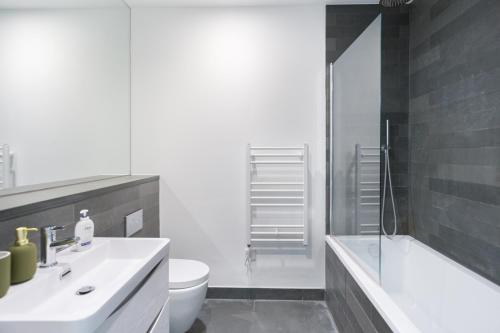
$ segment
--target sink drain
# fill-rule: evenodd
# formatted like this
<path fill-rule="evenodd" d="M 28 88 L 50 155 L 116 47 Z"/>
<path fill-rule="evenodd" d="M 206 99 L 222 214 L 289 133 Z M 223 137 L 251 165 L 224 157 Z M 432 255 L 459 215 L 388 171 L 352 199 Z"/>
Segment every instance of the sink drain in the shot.
<path fill-rule="evenodd" d="M 76 291 L 76 295 L 85 295 L 90 293 L 95 290 L 95 287 L 93 286 L 85 286 L 80 288 Z"/>

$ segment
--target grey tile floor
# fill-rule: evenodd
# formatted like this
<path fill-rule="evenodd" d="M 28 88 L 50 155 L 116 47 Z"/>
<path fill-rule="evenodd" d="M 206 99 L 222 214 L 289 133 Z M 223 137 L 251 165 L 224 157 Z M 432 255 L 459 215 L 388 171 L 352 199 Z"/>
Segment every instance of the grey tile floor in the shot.
<path fill-rule="evenodd" d="M 332 317 L 324 301 L 300 301 L 258 300 L 206 300 L 198 318 L 187 333 L 272 333 L 276 332 L 291 333 L 327 333 L 336 332 Z"/>

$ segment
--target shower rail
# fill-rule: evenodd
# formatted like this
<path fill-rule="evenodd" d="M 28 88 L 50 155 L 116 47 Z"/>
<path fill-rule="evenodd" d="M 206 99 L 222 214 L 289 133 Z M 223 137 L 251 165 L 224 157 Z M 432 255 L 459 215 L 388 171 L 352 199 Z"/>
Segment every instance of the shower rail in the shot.
<path fill-rule="evenodd" d="M 247 203 L 248 207 L 247 220 L 248 226 L 247 245 L 251 246 L 260 243 L 299 243 L 305 246 L 308 244 L 308 226 L 309 222 L 308 213 L 309 209 L 308 204 L 308 167 L 309 161 L 308 145 L 288 147 L 284 146 L 264 147 L 247 145 L 247 163 L 248 167 L 247 182 Z M 280 213 L 285 213 L 285 217 L 289 215 L 289 218 L 267 218 L 264 223 L 257 217 L 258 210 L 265 210 L 267 214 Z M 261 170 L 269 167 L 274 168 L 274 172 L 266 174 L 266 170 Z M 292 219 L 301 218 L 301 223 L 291 224 Z M 291 179 L 283 179 L 291 176 L 295 176 Z"/>

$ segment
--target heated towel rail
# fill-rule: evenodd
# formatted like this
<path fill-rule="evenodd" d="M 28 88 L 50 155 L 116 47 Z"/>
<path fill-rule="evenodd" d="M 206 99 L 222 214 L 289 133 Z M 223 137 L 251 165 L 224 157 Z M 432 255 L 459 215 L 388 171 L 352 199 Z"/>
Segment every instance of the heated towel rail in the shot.
<path fill-rule="evenodd" d="M 263 244 L 271 245 L 276 244 L 308 244 L 308 191 L 309 187 L 308 180 L 308 145 L 293 147 L 269 147 L 253 146 L 249 144 L 247 149 L 248 169 L 247 181 L 248 223 L 248 245 Z"/>
<path fill-rule="evenodd" d="M 356 144 L 355 148 L 356 160 L 355 188 L 356 202 L 355 215 L 357 234 L 365 235 L 374 234 L 379 234 L 379 227 L 380 187 L 380 147 L 367 147 Z"/>

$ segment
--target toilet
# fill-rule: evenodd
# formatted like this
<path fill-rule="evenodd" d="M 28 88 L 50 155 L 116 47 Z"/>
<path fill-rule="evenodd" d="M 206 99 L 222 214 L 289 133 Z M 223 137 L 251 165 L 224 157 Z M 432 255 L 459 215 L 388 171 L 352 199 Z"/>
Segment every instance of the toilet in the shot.
<path fill-rule="evenodd" d="M 208 286 L 209 267 L 205 264 L 199 261 L 183 259 L 169 259 L 169 282 L 170 304 L 170 333 L 185 333 L 193 324 L 203 304 L 206 294 Z"/>

